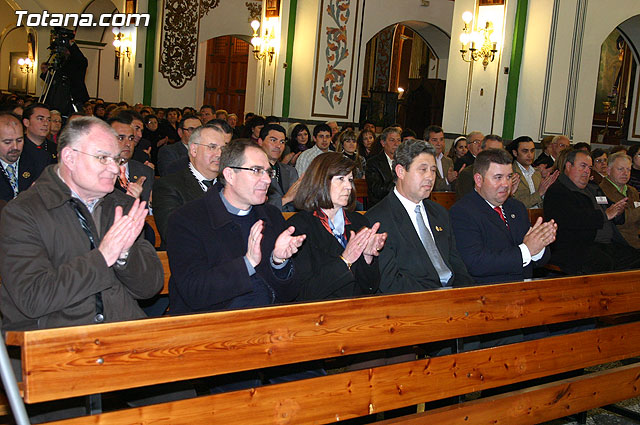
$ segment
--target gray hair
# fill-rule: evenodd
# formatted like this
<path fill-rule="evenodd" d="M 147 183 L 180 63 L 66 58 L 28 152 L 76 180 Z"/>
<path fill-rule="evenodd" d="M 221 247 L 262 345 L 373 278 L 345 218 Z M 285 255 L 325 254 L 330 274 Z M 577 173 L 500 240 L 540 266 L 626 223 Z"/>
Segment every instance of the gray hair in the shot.
<path fill-rule="evenodd" d="M 619 151 L 609 156 L 608 159 L 607 163 L 608 167 L 611 167 L 615 161 L 616 160 L 621 158 L 633 163 L 633 161 L 631 157 L 624 151 Z"/>
<path fill-rule="evenodd" d="M 213 131 L 224 135 L 223 130 L 216 126 L 200 126 L 192 132 L 188 141 L 188 145 L 190 148 L 193 144 L 197 144 L 201 143 L 202 137 L 202 133 L 205 129 Z"/>
<path fill-rule="evenodd" d="M 486 149 L 487 141 L 492 140 L 497 141 L 504 145 L 502 137 L 499 136 L 494 134 L 490 134 L 485 136 L 482 140 L 481 145 L 481 149 Z M 474 133 L 469 133 L 472 134 Z"/>
<path fill-rule="evenodd" d="M 399 145 L 394 155 L 394 159 L 392 165 L 392 170 L 394 175 L 394 179 L 398 179 L 395 171 L 396 165 L 401 165 L 404 169 L 408 171 L 413 160 L 418 156 L 423 153 L 429 154 L 435 158 L 436 154 L 435 148 L 429 143 L 423 140 L 415 139 L 408 139 Z"/>
<path fill-rule="evenodd" d="M 108 124 L 102 120 L 96 117 L 90 117 L 84 116 L 79 118 L 69 121 L 62 130 L 58 138 L 57 153 L 59 157 L 64 148 L 74 146 L 78 144 L 82 140 L 95 128 L 98 127 L 107 132 L 112 134 L 115 140 L 118 136 L 115 130 Z"/>

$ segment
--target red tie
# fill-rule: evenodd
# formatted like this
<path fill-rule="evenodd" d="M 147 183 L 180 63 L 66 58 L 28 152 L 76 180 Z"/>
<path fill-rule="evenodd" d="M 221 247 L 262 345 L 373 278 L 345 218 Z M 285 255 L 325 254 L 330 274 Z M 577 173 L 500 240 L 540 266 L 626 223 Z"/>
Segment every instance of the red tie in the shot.
<path fill-rule="evenodd" d="M 508 228 L 508 224 L 505 218 L 501 207 L 499 206 L 495 206 L 494 209 L 499 215 L 501 219 L 505 224 Z"/>
<path fill-rule="evenodd" d="M 120 173 L 119 178 L 121 187 L 126 191 L 128 187 L 129 182 L 126 175 L 126 165 L 122 165 L 121 167 L 120 165 Z"/>

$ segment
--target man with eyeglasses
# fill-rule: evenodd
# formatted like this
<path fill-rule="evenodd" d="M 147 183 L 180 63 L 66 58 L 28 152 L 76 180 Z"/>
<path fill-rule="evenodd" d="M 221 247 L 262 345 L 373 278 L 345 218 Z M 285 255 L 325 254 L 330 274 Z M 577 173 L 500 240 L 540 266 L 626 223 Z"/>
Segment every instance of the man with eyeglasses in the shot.
<path fill-rule="evenodd" d="M 456 161 L 454 165 L 454 170 L 459 173 L 463 166 L 470 168 L 473 164 L 477 155 L 483 150 L 481 146 L 484 136 L 481 132 L 477 131 L 473 131 L 467 135 L 467 143 L 468 149 L 467 153 Z"/>
<path fill-rule="evenodd" d="M 161 248 L 165 247 L 167 227 L 169 216 L 177 209 L 189 202 L 203 197 L 207 191 L 215 185 L 219 170 L 221 150 L 227 143 L 224 131 L 215 126 L 199 127 L 193 132 L 189 140 L 189 162 L 178 172 L 159 178 L 154 185 L 153 202 L 153 210 L 157 228 L 162 240 Z"/>
<path fill-rule="evenodd" d="M 283 153 L 286 143 L 286 131 L 282 126 L 275 124 L 268 124 L 261 130 L 258 144 L 265 150 L 271 166 L 275 172 L 275 176 L 272 180 L 268 193 L 268 198 L 267 203 L 273 205 L 281 211 L 290 212 L 296 211 L 293 202 L 299 186 L 299 182 L 297 170 L 292 166 L 284 164 L 279 161 Z"/>
<path fill-rule="evenodd" d="M 24 109 L 22 120 L 26 133 L 24 138 L 27 145 L 48 152 L 51 164 L 57 162 L 56 144 L 46 138 L 49 133 L 51 116 L 50 109 L 47 105 L 40 103 L 33 103 Z"/>
<path fill-rule="evenodd" d="M 172 314 L 192 313 L 263 306 L 295 300 L 298 291 L 293 282 L 293 266 L 289 260 L 305 239 L 305 235 L 293 236 L 294 227 L 287 228 L 281 213 L 273 206 L 265 203 L 268 190 L 274 173 L 263 149 L 249 139 L 238 139 L 223 148 L 220 160 L 219 184 L 207 192 L 205 196 L 178 209 L 170 216 L 167 231 L 167 251 L 172 270 L 169 293 Z"/>
<path fill-rule="evenodd" d="M 31 186 L 49 163 L 51 157 L 45 152 L 24 144 L 23 128 L 17 117 L 11 113 L 0 113 L 0 165 L 2 169 L 0 173 L 0 199 L 9 202 Z"/>
<path fill-rule="evenodd" d="M 3 331 L 40 329 L 137 319 L 146 317 L 135 300 L 150 298 L 163 287 L 162 267 L 153 247 L 139 236 L 147 214 L 146 204 L 113 189 L 122 161 L 115 131 L 107 124 L 95 117 L 83 117 L 71 121 L 62 132 L 59 141 L 59 164 L 47 167 L 34 186 L 5 207 L 0 222 L 0 272 L 2 279 L 0 290 L 0 308 L 3 318 Z"/>
<path fill-rule="evenodd" d="M 628 197 L 622 197 L 615 203 L 609 201 L 599 187 L 595 193 L 588 189 L 588 185 L 593 162 L 590 155 L 582 151 L 571 150 L 567 154 L 562 173 L 557 180 L 547 191 L 544 202 L 544 217 L 554 219 L 558 225 L 557 239 L 551 248 L 551 262 L 569 274 L 584 274 L 640 268 L 640 250 L 631 247 L 622 236 L 616 226 L 625 222 L 624 212 L 628 201 Z"/>
<path fill-rule="evenodd" d="M 184 160 L 188 158 L 188 142 L 192 132 L 202 124 L 199 118 L 193 115 L 185 115 L 178 125 L 178 134 L 181 140 L 170 145 L 165 145 L 159 149 L 157 165 L 160 177 L 171 174 L 171 165 L 176 161 Z"/>
<path fill-rule="evenodd" d="M 135 160 L 131 159 L 135 146 L 135 136 L 130 117 L 123 115 L 119 115 L 107 121 L 116 132 L 118 140 L 118 145 L 120 149 L 119 156 L 127 162 L 119 166 L 119 175 L 116 181 L 115 187 L 125 193 L 148 204 L 154 184 L 154 173 L 153 169 Z"/>

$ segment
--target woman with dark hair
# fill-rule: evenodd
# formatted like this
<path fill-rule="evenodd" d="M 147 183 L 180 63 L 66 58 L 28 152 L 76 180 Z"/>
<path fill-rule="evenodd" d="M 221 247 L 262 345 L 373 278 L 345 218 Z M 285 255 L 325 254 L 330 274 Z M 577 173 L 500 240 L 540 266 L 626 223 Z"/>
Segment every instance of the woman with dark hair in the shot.
<path fill-rule="evenodd" d="M 313 142 L 311 141 L 309 129 L 305 124 L 297 124 L 291 132 L 290 137 L 288 142 L 290 153 L 284 156 L 282 162 L 294 166 L 300 153 L 313 146 Z"/>
<path fill-rule="evenodd" d="M 447 155 L 455 163 L 459 159 L 466 154 L 468 150 L 467 145 L 467 141 L 465 136 L 461 136 L 456 138 L 453 143 Z"/>
<path fill-rule="evenodd" d="M 318 300 L 373 294 L 377 292 L 380 279 L 377 256 L 379 251 L 383 248 L 386 238 L 386 233 L 378 234 L 379 223 L 375 223 L 370 229 L 368 220 L 361 214 L 353 212 L 355 201 L 355 189 L 353 183 L 354 163 L 340 153 L 329 152 L 317 156 L 311 163 L 301 181 L 294 203 L 300 211 L 291 217 L 287 224 L 295 227 L 295 235 L 306 234 L 306 240 L 293 257 L 296 281 L 300 291 L 297 299 L 305 301 Z"/>
<path fill-rule="evenodd" d="M 338 143 L 336 147 L 336 151 L 342 153 L 345 157 L 354 161 L 355 165 L 353 173 L 353 177 L 357 179 L 364 178 L 365 173 L 364 172 L 366 160 L 359 155 L 357 140 L 355 132 L 351 130 L 345 130 L 339 134 Z"/>
<path fill-rule="evenodd" d="M 166 120 L 159 122 L 160 130 L 168 137 L 169 141 L 168 143 L 173 143 L 179 141 L 180 137 L 177 131 L 179 123 L 181 119 L 180 111 L 176 108 L 169 108 L 166 115 Z"/>
<path fill-rule="evenodd" d="M 632 160 L 631 174 L 630 179 L 628 184 L 640 191 L 640 144 L 635 144 L 629 148 L 628 153 Z"/>
<path fill-rule="evenodd" d="M 358 136 L 357 143 L 359 148 L 359 152 L 362 157 L 366 160 L 373 155 L 373 147 L 376 137 L 375 133 L 369 130 L 364 129 L 366 130 L 362 130 Z"/>

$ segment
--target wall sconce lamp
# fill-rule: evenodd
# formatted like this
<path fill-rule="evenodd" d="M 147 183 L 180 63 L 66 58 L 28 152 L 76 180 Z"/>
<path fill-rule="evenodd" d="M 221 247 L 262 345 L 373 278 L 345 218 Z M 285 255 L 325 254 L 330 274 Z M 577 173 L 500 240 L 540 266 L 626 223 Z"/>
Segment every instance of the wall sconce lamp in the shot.
<path fill-rule="evenodd" d="M 495 59 L 495 54 L 498 52 L 497 43 L 494 39 L 494 31 L 492 21 L 487 21 L 484 28 L 473 32 L 470 25 L 474 18 L 472 12 L 465 11 L 462 16 L 464 24 L 463 31 L 459 38 L 462 44 L 460 52 L 463 60 L 469 62 L 482 60 L 482 64 L 485 70 L 490 62 Z"/>
<path fill-rule="evenodd" d="M 115 49 L 116 58 L 120 59 L 123 55 L 127 57 L 128 61 L 130 61 L 132 52 L 131 47 L 131 39 L 125 28 L 113 27 L 112 30 L 114 37 L 113 45 Z"/>
<path fill-rule="evenodd" d="M 253 48 L 253 53 L 256 60 L 263 60 L 268 56 L 269 60 L 269 64 L 271 64 L 275 53 L 275 48 L 274 46 L 276 38 L 274 33 L 274 29 L 265 25 L 263 28 L 263 34 L 261 37 L 258 33 L 261 23 L 257 20 L 253 20 L 251 23 L 251 27 L 253 30 L 253 35 L 251 41 Z"/>
<path fill-rule="evenodd" d="M 20 67 L 20 71 L 25 74 L 27 74 L 33 72 L 34 64 L 34 62 L 28 57 L 26 58 L 19 58 L 18 60 L 18 64 Z"/>

